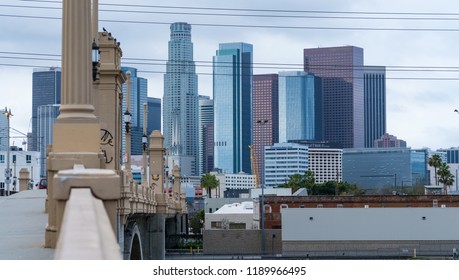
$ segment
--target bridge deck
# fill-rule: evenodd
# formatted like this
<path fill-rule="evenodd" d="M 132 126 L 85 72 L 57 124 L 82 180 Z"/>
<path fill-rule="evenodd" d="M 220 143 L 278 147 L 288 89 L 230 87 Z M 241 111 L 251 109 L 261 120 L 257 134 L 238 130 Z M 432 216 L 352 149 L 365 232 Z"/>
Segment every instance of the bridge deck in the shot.
<path fill-rule="evenodd" d="M 48 215 L 44 212 L 45 208 L 46 190 L 30 190 L 15 194 L 9 197 L 0 197 L 0 260 L 48 260 L 53 259 L 54 250 L 44 248 L 45 227 L 47 223 Z"/>

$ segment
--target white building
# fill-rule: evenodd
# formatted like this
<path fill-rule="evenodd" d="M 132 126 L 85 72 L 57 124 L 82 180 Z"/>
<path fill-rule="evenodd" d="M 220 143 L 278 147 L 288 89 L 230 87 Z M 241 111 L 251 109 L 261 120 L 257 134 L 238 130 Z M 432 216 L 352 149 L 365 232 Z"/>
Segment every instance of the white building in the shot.
<path fill-rule="evenodd" d="M 36 189 L 36 185 L 40 180 L 40 152 L 30 151 L 10 151 L 10 168 L 12 175 L 10 185 L 10 191 L 19 191 L 19 183 L 18 179 L 14 187 L 14 180 L 19 178 L 19 172 L 22 168 L 26 168 L 30 171 L 31 182 Z M 7 155 L 7 151 L 0 151 L 0 189 L 6 189 L 6 179 L 5 175 L 7 166 L 7 160 L 6 162 Z"/>
<path fill-rule="evenodd" d="M 304 174 L 308 169 L 308 146 L 294 143 L 277 143 L 270 147 L 265 147 L 265 184 L 266 188 L 271 188 L 288 182 L 290 176 L 294 174 Z"/>
<path fill-rule="evenodd" d="M 459 208 L 455 207 L 415 207 L 411 208 L 290 208 L 282 209 L 282 238 L 283 254 L 288 255 L 304 255 L 308 254 L 312 257 L 317 256 L 348 256 L 373 256 L 380 257 L 384 256 L 419 255 L 437 256 L 442 255 L 451 255 L 454 248 L 458 248 L 459 236 L 459 225 L 456 221 L 459 214 Z"/>
<path fill-rule="evenodd" d="M 253 202 L 249 201 L 240 203 L 226 204 L 219 209 L 213 213 L 205 213 L 205 229 L 217 230 L 228 229 L 256 229 L 256 225 L 254 222 L 254 207 Z"/>
<path fill-rule="evenodd" d="M 241 172 L 237 174 L 217 173 L 213 173 L 219 181 L 219 186 L 216 191 L 219 197 L 225 197 L 225 191 L 234 190 L 240 190 L 248 195 L 245 197 L 249 197 L 250 189 L 255 188 L 255 180 L 253 175 L 244 173 L 245 172 Z M 216 197 L 213 194 L 212 197 Z"/>
<path fill-rule="evenodd" d="M 308 166 L 309 170 L 314 173 L 316 183 L 324 183 L 330 181 L 335 181 L 342 182 L 342 156 L 343 152 L 342 149 L 330 148 L 309 148 Z"/>

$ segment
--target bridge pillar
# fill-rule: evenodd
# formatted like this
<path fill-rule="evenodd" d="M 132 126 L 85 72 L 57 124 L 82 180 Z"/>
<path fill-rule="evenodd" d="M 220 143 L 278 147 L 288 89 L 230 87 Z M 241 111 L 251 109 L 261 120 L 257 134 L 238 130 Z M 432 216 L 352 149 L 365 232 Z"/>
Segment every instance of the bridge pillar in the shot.
<path fill-rule="evenodd" d="M 45 236 L 45 246 L 55 248 L 66 202 L 56 200 L 53 196 L 55 186 L 52 180 L 59 170 L 72 169 L 75 163 L 81 164 L 88 168 L 104 168 L 105 160 L 100 150 L 100 126 L 94 112 L 91 95 L 92 72 L 91 49 L 92 44 L 91 35 L 91 0 L 74 1 L 70 0 L 63 0 L 62 31 L 62 81 L 60 113 L 54 126 L 53 137 L 53 144 L 48 155 L 48 189 L 49 213 Z"/>
<path fill-rule="evenodd" d="M 153 260 L 161 260 L 165 259 L 165 215 L 160 213 L 152 215 L 148 218 L 148 226 L 147 224 L 148 229 L 147 233 L 148 233 L 150 257 Z"/>
<path fill-rule="evenodd" d="M 26 168 L 21 168 L 19 172 L 19 192 L 24 191 L 29 189 L 30 175 L 30 173 L 28 169 Z"/>

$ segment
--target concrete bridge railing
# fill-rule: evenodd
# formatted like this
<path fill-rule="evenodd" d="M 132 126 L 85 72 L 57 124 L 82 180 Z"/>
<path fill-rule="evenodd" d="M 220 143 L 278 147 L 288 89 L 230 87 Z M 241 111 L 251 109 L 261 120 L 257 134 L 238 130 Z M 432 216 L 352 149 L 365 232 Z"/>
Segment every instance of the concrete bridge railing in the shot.
<path fill-rule="evenodd" d="M 80 165 L 75 165 L 74 169 L 59 171 L 54 178 L 54 197 L 64 206 L 63 216 L 60 225 L 59 236 L 54 259 L 93 260 L 109 259 L 118 260 L 122 259 L 121 252 L 115 235 L 113 223 L 107 210 L 110 209 L 109 205 L 120 198 L 119 189 L 120 181 L 118 176 L 113 170 L 97 169 L 86 169 Z"/>

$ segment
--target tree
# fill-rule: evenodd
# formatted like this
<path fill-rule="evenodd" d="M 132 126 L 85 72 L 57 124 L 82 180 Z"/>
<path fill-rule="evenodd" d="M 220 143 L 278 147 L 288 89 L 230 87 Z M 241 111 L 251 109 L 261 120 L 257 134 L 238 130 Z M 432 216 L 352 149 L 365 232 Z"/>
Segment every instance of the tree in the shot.
<path fill-rule="evenodd" d="M 207 190 L 208 198 L 211 198 L 211 191 L 212 189 L 216 189 L 219 185 L 219 182 L 215 175 L 209 173 L 205 173 L 201 178 L 200 185 Z"/>
<path fill-rule="evenodd" d="M 304 177 L 304 183 L 305 187 L 312 186 L 315 184 L 315 175 L 313 171 L 308 170 L 308 171 L 305 172 Z"/>
<path fill-rule="evenodd" d="M 193 234 L 197 235 L 201 234 L 201 230 L 203 227 L 204 222 L 205 218 L 204 210 L 202 210 L 198 212 L 190 219 L 190 224 L 191 230 L 193 233 Z"/>
<path fill-rule="evenodd" d="M 442 162 L 440 155 L 436 154 L 433 154 L 428 160 L 428 162 L 429 166 L 434 167 L 435 175 L 435 185 L 438 185 L 437 168 L 439 168 Z"/>
<path fill-rule="evenodd" d="M 449 164 L 442 162 L 439 167 L 437 174 L 439 177 L 439 178 L 438 182 L 442 183 L 444 187 L 444 193 L 447 194 L 448 187 L 452 185 L 454 183 L 454 179 L 455 179 L 450 170 Z"/>

